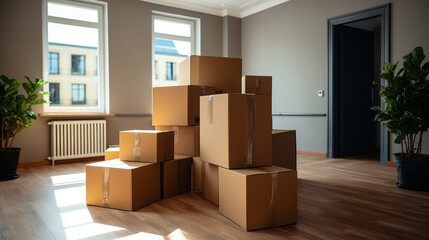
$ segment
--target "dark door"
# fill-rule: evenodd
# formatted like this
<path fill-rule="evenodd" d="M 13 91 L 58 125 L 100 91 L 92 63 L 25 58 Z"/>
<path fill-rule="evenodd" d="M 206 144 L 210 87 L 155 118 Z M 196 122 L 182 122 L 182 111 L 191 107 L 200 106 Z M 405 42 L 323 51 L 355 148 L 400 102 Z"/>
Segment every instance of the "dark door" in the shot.
<path fill-rule="evenodd" d="M 372 153 L 376 151 L 377 139 L 376 124 L 374 121 L 374 113 L 370 108 L 373 104 L 373 97 L 372 90 L 374 78 L 374 33 L 370 31 L 344 26 L 339 26 L 338 53 L 339 72 L 337 73 L 339 77 L 339 87 L 337 88 L 339 99 L 338 107 L 339 133 L 339 139 L 340 153 L 341 157 L 361 155 Z"/>

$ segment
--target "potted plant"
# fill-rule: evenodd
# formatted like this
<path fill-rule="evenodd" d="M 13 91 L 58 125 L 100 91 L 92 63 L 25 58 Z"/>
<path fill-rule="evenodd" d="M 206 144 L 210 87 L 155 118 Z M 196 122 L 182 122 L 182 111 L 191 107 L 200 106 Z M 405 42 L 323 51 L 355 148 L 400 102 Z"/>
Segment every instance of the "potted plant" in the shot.
<path fill-rule="evenodd" d="M 387 129 L 396 136 L 394 142 L 401 145 L 401 153 L 394 153 L 397 167 L 397 186 L 410 189 L 429 189 L 429 155 L 422 153 L 422 147 L 423 133 L 427 131 L 429 127 L 429 82 L 428 78 L 429 70 L 429 62 L 423 63 L 425 56 L 422 47 L 416 47 L 411 53 L 407 54 L 403 57 L 403 67 L 396 71 L 398 63 L 384 63 L 380 77 L 387 81 L 387 85 L 381 88 L 380 93 L 382 100 L 385 104 L 385 110 L 375 105 L 371 108 L 376 111 L 375 120 L 382 122 Z"/>
<path fill-rule="evenodd" d="M 17 178 L 18 176 L 17 171 L 16 173 L 19 158 L 20 148 L 12 147 L 16 134 L 22 130 L 30 126 L 33 120 L 37 119 L 37 115 L 32 111 L 32 105 L 47 103 L 41 96 L 49 93 L 38 90 L 47 83 L 45 80 L 37 78 L 37 76 L 33 82 L 29 77 L 25 77 L 27 81 L 23 81 L 10 78 L 1 74 L 0 79 L 0 122 L 1 126 L 0 139 L 0 180 L 8 180 Z"/>

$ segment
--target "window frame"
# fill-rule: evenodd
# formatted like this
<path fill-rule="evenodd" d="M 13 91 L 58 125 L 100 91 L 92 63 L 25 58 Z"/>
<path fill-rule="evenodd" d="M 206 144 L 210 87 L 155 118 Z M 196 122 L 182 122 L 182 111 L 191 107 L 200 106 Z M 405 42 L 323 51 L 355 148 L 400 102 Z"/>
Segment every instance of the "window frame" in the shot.
<path fill-rule="evenodd" d="M 49 81 L 49 68 L 48 27 L 48 23 L 54 23 L 65 24 L 75 26 L 95 28 L 98 29 L 98 79 L 98 89 L 97 94 L 98 98 L 96 107 L 80 106 L 54 106 L 45 103 L 43 107 L 43 112 L 48 113 L 109 113 L 109 75 L 108 71 L 109 67 L 108 54 L 108 6 L 107 2 L 92 0 L 42 0 L 42 6 L 43 53 L 43 78 Z M 48 15 L 48 4 L 49 2 L 69 5 L 94 9 L 98 10 L 98 21 L 97 23 L 71 19 L 49 16 Z M 49 91 L 49 86 L 45 85 L 44 87 L 44 91 Z M 49 94 L 43 97 L 49 101 Z"/>
<path fill-rule="evenodd" d="M 152 84 L 154 87 L 159 79 L 157 77 L 155 59 L 155 40 L 156 38 L 189 42 L 191 43 L 191 51 L 190 55 L 200 55 L 200 23 L 200 19 L 193 17 L 174 14 L 163 12 L 156 11 L 152 11 L 152 72 Z M 155 20 L 158 19 L 176 22 L 186 23 L 191 25 L 191 36 L 187 37 L 169 34 L 155 32 Z M 167 81 L 177 82 L 177 76 L 175 79 L 173 75 L 173 79 Z M 167 80 L 167 75 L 165 79 Z"/>

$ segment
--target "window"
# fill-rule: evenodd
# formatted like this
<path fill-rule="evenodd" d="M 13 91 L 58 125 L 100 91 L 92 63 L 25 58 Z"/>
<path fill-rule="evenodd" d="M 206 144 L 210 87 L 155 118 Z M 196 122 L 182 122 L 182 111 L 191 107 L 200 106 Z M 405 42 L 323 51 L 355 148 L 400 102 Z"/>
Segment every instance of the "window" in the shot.
<path fill-rule="evenodd" d="M 86 104 L 86 85 L 84 84 L 72 84 L 72 104 Z"/>
<path fill-rule="evenodd" d="M 49 52 L 49 74 L 59 74 L 59 53 L 55 52 Z"/>
<path fill-rule="evenodd" d="M 153 52 L 153 62 L 152 66 L 153 80 L 152 79 L 153 86 L 165 86 L 178 85 L 177 78 L 179 73 L 177 65 L 179 63 L 191 55 L 199 54 L 199 19 L 197 19 L 181 16 L 159 13 L 154 13 L 153 18 L 152 46 Z"/>
<path fill-rule="evenodd" d="M 175 64 L 172 62 L 167 62 L 166 65 L 166 80 L 176 80 L 176 78 L 174 74 L 175 73 L 174 68 Z"/>
<path fill-rule="evenodd" d="M 58 83 L 49 83 L 49 100 L 51 104 L 60 104 L 60 84 Z"/>
<path fill-rule="evenodd" d="M 81 55 L 71 55 L 72 63 L 72 68 L 71 66 L 72 72 L 70 72 L 74 75 L 85 75 L 85 56 Z"/>
<path fill-rule="evenodd" d="M 88 0 L 83 1 L 65 0 L 43 0 L 43 26 L 44 68 L 45 78 L 50 84 L 44 90 L 50 92 L 50 104 L 44 107 L 44 112 L 77 112 L 108 113 L 107 87 L 108 83 L 107 48 L 106 42 L 107 34 L 107 3 L 102 1 Z M 61 55 L 61 62 L 58 60 Z"/>

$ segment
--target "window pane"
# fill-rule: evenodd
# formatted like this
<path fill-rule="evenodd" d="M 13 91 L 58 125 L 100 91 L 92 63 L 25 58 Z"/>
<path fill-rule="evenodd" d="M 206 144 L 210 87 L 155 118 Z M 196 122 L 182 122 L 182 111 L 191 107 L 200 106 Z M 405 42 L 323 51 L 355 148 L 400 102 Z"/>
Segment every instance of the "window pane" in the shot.
<path fill-rule="evenodd" d="M 71 69 L 72 69 L 71 73 L 75 75 L 85 75 L 85 56 L 81 55 L 72 55 L 72 65 Z"/>
<path fill-rule="evenodd" d="M 49 55 L 49 74 L 59 74 L 59 53 L 50 52 Z"/>
<path fill-rule="evenodd" d="M 65 5 L 60 3 L 54 3 L 50 2 L 49 4 L 48 2 L 48 16 L 50 16 L 70 19 L 90 22 L 97 23 L 98 21 L 98 11 L 94 9 L 87 8 L 76 6 Z"/>
<path fill-rule="evenodd" d="M 160 33 L 173 35 L 187 37 L 191 37 L 191 24 L 188 23 L 171 21 L 163 19 L 155 19 L 154 22 L 154 30 L 156 33 Z"/>
<path fill-rule="evenodd" d="M 191 54 L 191 44 L 190 42 L 167 39 L 155 38 L 154 41 L 154 58 L 155 65 L 154 70 L 155 80 L 157 81 L 154 86 L 168 85 L 173 84 L 170 80 L 177 80 L 179 72 L 178 71 L 178 64 L 185 59 Z M 162 82 L 167 80 L 171 83 Z"/>
<path fill-rule="evenodd" d="M 98 47 L 98 41 L 99 43 L 98 34 L 98 29 L 94 28 L 74 26 L 72 25 L 54 23 L 48 22 L 48 42 L 60 43 L 74 45 L 93 47 Z"/>
<path fill-rule="evenodd" d="M 107 30 L 104 20 L 104 16 L 107 6 L 103 1 L 50 0 L 47 0 L 44 6 L 46 15 L 44 19 L 47 27 L 45 32 L 44 45 L 47 46 L 47 52 L 44 52 L 44 57 L 49 59 L 44 59 L 44 72 L 49 73 L 45 78 L 50 84 L 43 89 L 50 92 L 50 97 L 51 103 L 43 108 L 47 112 L 104 112 L 108 111 L 108 107 L 105 103 L 105 89 L 108 85 L 105 73 L 105 66 L 107 55 L 104 39 L 106 38 Z"/>
<path fill-rule="evenodd" d="M 86 85 L 84 84 L 72 84 L 72 104 L 84 104 L 86 103 L 85 99 L 86 91 Z"/>
<path fill-rule="evenodd" d="M 60 84 L 58 83 L 49 83 L 49 99 L 51 103 L 49 104 L 60 104 Z"/>

